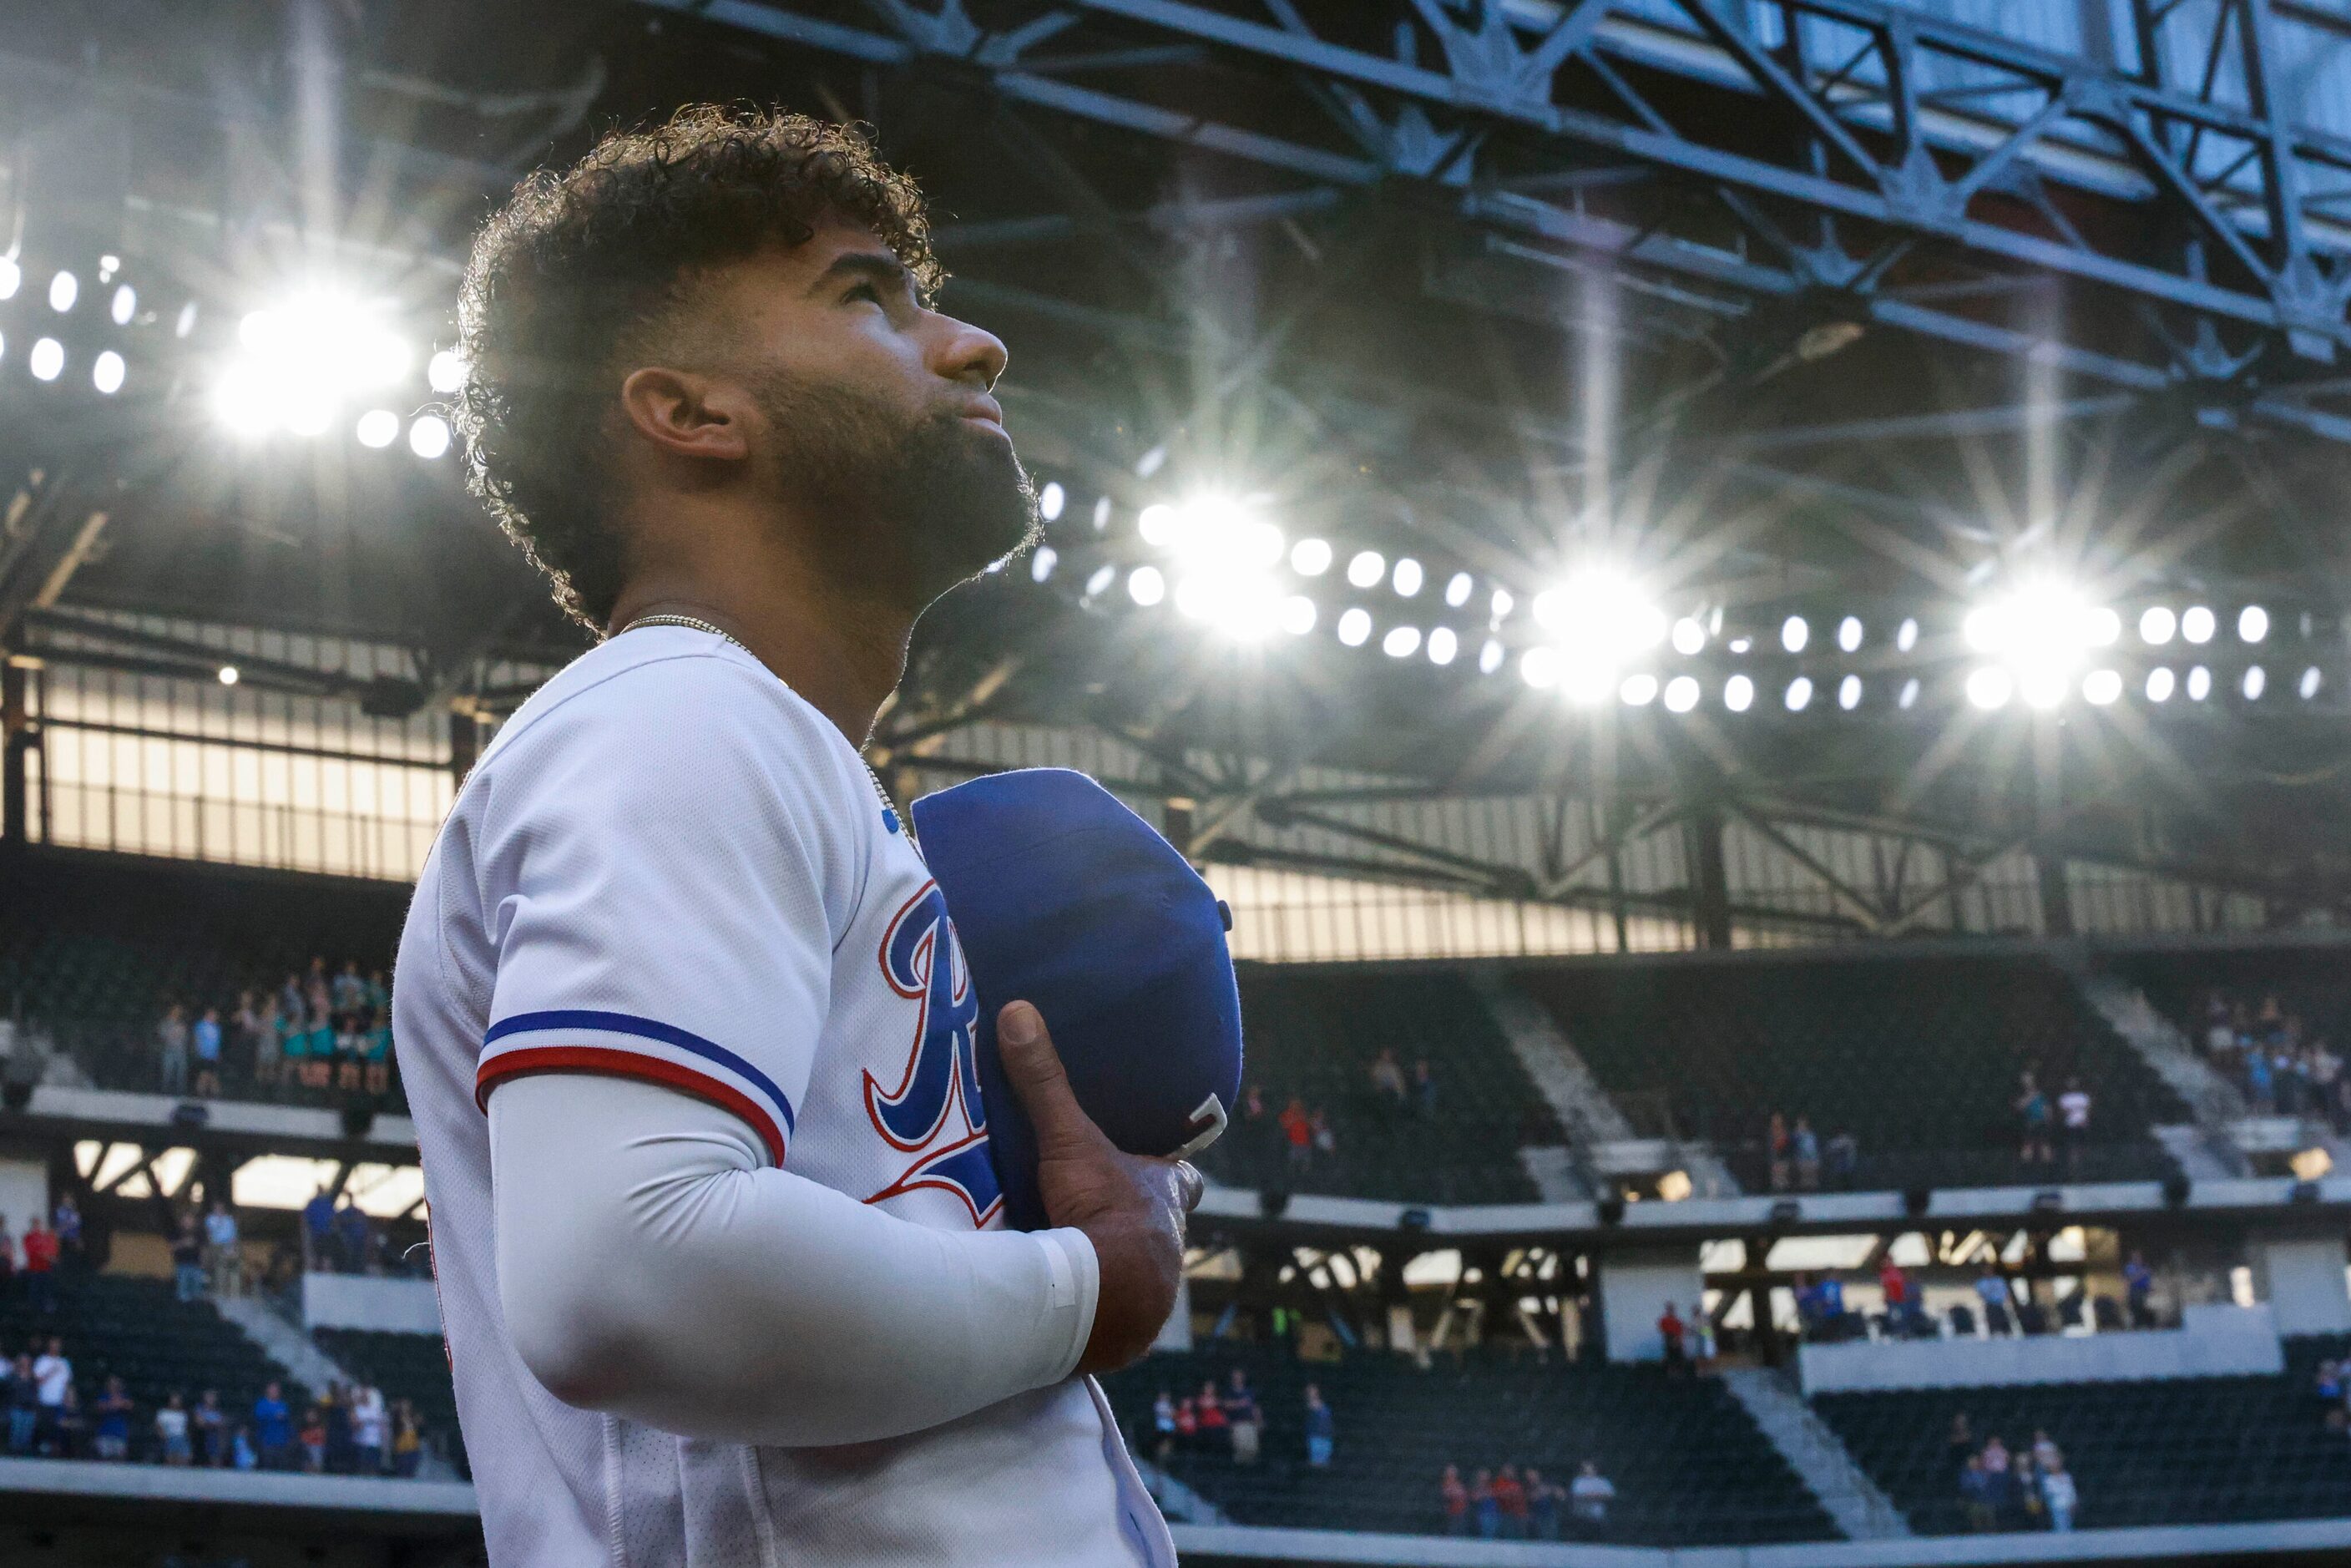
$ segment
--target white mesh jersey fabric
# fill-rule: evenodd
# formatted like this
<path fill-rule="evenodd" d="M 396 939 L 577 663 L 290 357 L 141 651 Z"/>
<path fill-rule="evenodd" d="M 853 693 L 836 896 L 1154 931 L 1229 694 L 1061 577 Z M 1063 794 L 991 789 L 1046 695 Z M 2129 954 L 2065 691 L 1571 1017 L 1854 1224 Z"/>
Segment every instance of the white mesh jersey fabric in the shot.
<path fill-rule="evenodd" d="M 1091 1381 L 1075 1377 L 909 1437 L 838 1449 L 760 1448 L 694 1440 L 562 1405 L 538 1385 L 512 1348 L 499 1306 L 485 1096 L 505 1074 L 549 1070 L 612 1072 L 650 1080 L 731 1109 L 786 1168 L 921 1226 L 967 1228 L 1001 1224 L 970 1050 L 971 989 L 935 887 L 843 737 L 748 655 L 708 633 L 663 626 L 613 639 L 569 665 L 516 714 L 469 778 L 419 882 L 402 946 L 394 994 L 395 1038 L 425 1166 L 435 1264 L 462 1422 L 496 1568 L 680 1568 L 1173 1564 L 1167 1535 Z"/>

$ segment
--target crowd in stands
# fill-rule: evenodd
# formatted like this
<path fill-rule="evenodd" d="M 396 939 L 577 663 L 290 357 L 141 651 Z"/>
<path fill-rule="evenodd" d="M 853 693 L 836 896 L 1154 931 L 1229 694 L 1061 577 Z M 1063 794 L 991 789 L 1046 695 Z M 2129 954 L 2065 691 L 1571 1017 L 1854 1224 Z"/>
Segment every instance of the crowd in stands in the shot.
<path fill-rule="evenodd" d="M 1976 1532 L 2031 1531 L 2072 1531 L 2081 1501 L 2078 1486 L 2059 1447 L 2045 1430 L 2036 1430 L 2032 1444 L 2011 1451 L 1997 1433 L 1978 1443 L 1966 1413 L 1955 1415 L 1946 1446 L 1955 1474 L 1955 1484 L 1968 1528 Z"/>
<path fill-rule="evenodd" d="M 2266 1114 L 2314 1116 L 2340 1130 L 2351 1129 L 2351 1077 L 2345 1074 L 2343 1059 L 2273 991 L 2265 992 L 2256 1005 L 2215 988 L 2205 997 L 2202 1044 L 2212 1067 L 2237 1084 L 2255 1111 Z"/>
<path fill-rule="evenodd" d="M 1233 1368 L 1222 1391 L 1213 1380 L 1205 1381 L 1197 1393 L 1177 1400 L 1169 1389 L 1161 1387 L 1152 1405 L 1152 1450 L 1155 1462 L 1164 1466 L 1176 1454 L 1229 1459 L 1235 1465 L 1256 1465 L 1261 1460 L 1264 1415 L 1242 1369 Z M 1336 1419 L 1316 1384 L 1309 1383 L 1303 1392 L 1301 1426 L 1307 1465 L 1327 1469 L 1335 1450 Z"/>
<path fill-rule="evenodd" d="M 48 1224 L 37 1213 L 27 1221 L 21 1241 L 10 1233 L 8 1216 L 0 1213 L 0 1290 L 20 1281 L 26 1295 L 37 1311 L 55 1312 L 56 1281 L 59 1271 L 79 1269 L 85 1260 L 85 1245 L 80 1213 L 70 1193 L 62 1196 Z"/>
<path fill-rule="evenodd" d="M 1610 1507 L 1617 1492 L 1594 1460 L 1585 1459 L 1569 1485 L 1563 1488 L 1546 1479 L 1536 1467 L 1504 1463 L 1497 1469 L 1478 1469 L 1465 1484 L 1457 1465 L 1447 1464 L 1439 1477 L 1438 1490 L 1447 1535 L 1485 1539 L 1555 1541 L 1562 1539 L 1562 1518 L 1572 1522 L 1577 1538 L 1597 1538 L 1605 1532 Z"/>
<path fill-rule="evenodd" d="M 1823 1144 L 1807 1117 L 1799 1114 L 1792 1121 L 1782 1112 L 1770 1113 L 1765 1136 L 1770 1187 L 1772 1192 L 1831 1190 L 1851 1190 L 1859 1164 L 1859 1142 L 1851 1130 L 1841 1130 Z"/>
<path fill-rule="evenodd" d="M 306 972 L 288 973 L 277 988 L 243 990 L 231 1009 L 214 1002 L 171 1000 L 153 1028 L 156 1082 L 165 1094 L 210 1098 L 229 1092 L 240 1097 L 275 1098 L 295 1093 L 383 1096 L 391 1091 L 393 1071 L 389 989 L 381 969 L 363 974 L 356 958 L 331 971 L 324 957 L 313 957 Z"/>
<path fill-rule="evenodd" d="M 1338 1126 L 1327 1108 L 1311 1107 L 1302 1096 L 1291 1096 L 1274 1113 L 1261 1085 L 1251 1083 L 1243 1090 L 1238 1115 L 1227 1135 L 1234 1141 L 1230 1153 L 1249 1177 L 1269 1185 L 1291 1185 L 1334 1163 L 1340 1151 Z M 1384 1128 L 1399 1128 L 1413 1123 L 1433 1123 L 1437 1116 L 1437 1081 L 1426 1059 L 1416 1059 L 1408 1073 L 1393 1048 L 1382 1048 L 1367 1070 L 1366 1103 Z"/>
<path fill-rule="evenodd" d="M 2053 1098 L 2040 1081 L 2039 1068 L 2029 1066 L 2021 1071 L 2013 1101 L 2020 1163 L 2029 1171 L 2034 1165 L 2053 1169 L 2062 1162 L 2067 1176 L 2077 1175 L 2092 1138 L 2093 1097 L 2078 1076 L 2068 1075 L 2059 1094 Z M 1861 1163 L 1861 1142 L 1850 1128 L 1842 1128 L 1823 1141 L 1808 1117 L 1772 1111 L 1768 1117 L 1763 1142 L 1771 1192 L 1847 1191 L 1855 1188 Z"/>
<path fill-rule="evenodd" d="M 1980 1330 L 1986 1336 L 2040 1335 L 2086 1323 L 2103 1333 L 2160 1326 L 2153 1302 L 2154 1275 L 2141 1253 L 2133 1250 L 2122 1264 L 2123 1298 L 2085 1291 L 2052 1304 L 2035 1291 L 2032 1281 L 2010 1275 L 1991 1256 L 1984 1259 L 1972 1286 L 1976 1304 L 1953 1303 L 1944 1319 L 1954 1336 L 1971 1337 Z M 1883 1306 L 1875 1319 L 1847 1304 L 1844 1282 L 1834 1271 L 1796 1275 L 1792 1288 L 1802 1337 L 1809 1343 L 1843 1343 L 1877 1336 L 1888 1339 L 1937 1339 L 1944 1331 L 1925 1309 L 1917 1284 L 1888 1254 L 1877 1265 L 1876 1281 Z"/>
<path fill-rule="evenodd" d="M 109 1375 L 95 1397 L 84 1397 L 63 1337 L 51 1334 L 0 1367 L 0 1408 L 6 1410 L 5 1451 L 9 1456 L 161 1464 L 167 1466 L 415 1478 L 424 1448 L 423 1423 L 407 1399 L 389 1401 L 372 1385 L 334 1384 L 327 1393 L 296 1409 L 278 1382 L 268 1383 L 248 1410 L 230 1410 L 214 1388 L 193 1396 L 174 1389 L 152 1409 L 141 1411 L 119 1375 Z"/>

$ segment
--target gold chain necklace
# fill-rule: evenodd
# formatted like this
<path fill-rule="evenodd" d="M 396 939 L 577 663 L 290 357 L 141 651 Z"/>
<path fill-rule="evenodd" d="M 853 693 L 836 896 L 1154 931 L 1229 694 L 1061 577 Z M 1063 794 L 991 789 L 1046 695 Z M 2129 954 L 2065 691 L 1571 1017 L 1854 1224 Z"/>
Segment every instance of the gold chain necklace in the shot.
<path fill-rule="evenodd" d="M 705 620 L 680 613 L 664 612 L 642 616 L 622 626 L 615 637 L 642 627 L 669 625 L 693 630 L 721 638 L 760 664 L 761 669 L 768 668 L 745 643 L 720 627 Z M 883 809 L 886 823 L 895 831 L 902 824 L 910 842 L 913 839 L 912 823 L 904 820 L 875 769 L 860 756 L 860 761 Z M 779 676 L 774 677 L 789 691 L 789 685 Z"/>

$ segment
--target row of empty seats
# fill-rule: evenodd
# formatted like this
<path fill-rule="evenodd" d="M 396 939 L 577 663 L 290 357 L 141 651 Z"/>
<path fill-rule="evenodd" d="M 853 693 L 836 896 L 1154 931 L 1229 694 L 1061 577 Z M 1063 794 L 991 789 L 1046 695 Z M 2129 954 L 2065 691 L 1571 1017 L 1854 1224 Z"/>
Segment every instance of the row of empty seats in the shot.
<path fill-rule="evenodd" d="M 2037 957 L 1870 956 L 1853 958 L 1523 967 L 1514 980 L 1545 1004 L 1604 1086 L 1622 1101 L 1666 1104 L 1679 1135 L 1713 1139 L 1750 1191 L 1769 1186 L 1768 1116 L 1805 1117 L 1823 1145 L 1848 1132 L 1859 1146 L 1854 1185 L 1873 1188 L 2034 1183 L 2058 1174 L 2083 1180 L 2159 1179 L 2174 1168 L 2149 1134 L 2151 1125 L 2190 1119 L 2188 1110 L 2082 999 L 2067 977 Z M 2018 1102 L 2022 1073 L 2031 1069 L 2052 1103 L 2077 1077 L 2094 1100 L 2090 1134 L 2077 1158 L 2023 1162 Z"/>
<path fill-rule="evenodd" d="M 1949 1445 L 1955 1416 L 1966 1415 L 1976 1445 L 1998 1435 L 2012 1452 L 2025 1449 L 2045 1430 L 2062 1450 L 2080 1494 L 2079 1528 L 2212 1523 L 2351 1513 L 2351 1439 L 2328 1425 L 2311 1384 L 2317 1360 L 2345 1354 L 2341 1340 L 2293 1340 L 2284 1375 L 1823 1395 L 1812 1402 L 1856 1458 L 1922 1533 L 1957 1532 L 1967 1527 L 1957 1485 L 1962 1455 Z"/>
<path fill-rule="evenodd" d="M 1740 1406 L 1714 1378 L 1669 1376 L 1661 1367 L 1439 1360 L 1429 1371 L 1389 1353 L 1364 1353 L 1337 1363 L 1302 1363 L 1272 1347 L 1217 1341 L 1181 1354 L 1160 1354 L 1103 1381 L 1135 1451 L 1153 1453 L 1152 1402 L 1162 1388 L 1181 1398 L 1212 1378 L 1221 1389 L 1236 1366 L 1246 1372 L 1267 1418 L 1259 1463 L 1242 1467 L 1217 1451 L 1175 1455 L 1170 1470 L 1238 1523 L 1431 1534 L 1444 1530 L 1438 1477 L 1449 1462 L 1468 1479 L 1477 1469 L 1531 1465 L 1562 1487 L 1589 1458 L 1617 1489 L 1602 1539 L 1657 1546 L 1834 1539 L 1834 1525 Z M 1332 1463 L 1321 1470 L 1305 1463 L 1303 1390 L 1311 1382 L 1332 1408 L 1336 1433 Z"/>

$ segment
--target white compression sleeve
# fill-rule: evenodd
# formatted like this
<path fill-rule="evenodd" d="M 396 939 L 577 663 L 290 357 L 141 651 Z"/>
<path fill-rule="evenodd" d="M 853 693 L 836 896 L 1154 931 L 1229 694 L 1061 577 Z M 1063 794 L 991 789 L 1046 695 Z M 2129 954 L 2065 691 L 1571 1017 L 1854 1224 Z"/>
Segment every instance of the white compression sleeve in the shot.
<path fill-rule="evenodd" d="M 935 1426 L 1071 1374 L 1091 1332 L 1099 1281 L 1095 1250 L 1081 1232 L 950 1232 L 905 1222 L 767 1162 L 754 1132 L 727 1110 L 659 1086 L 612 1076 L 549 1072 L 501 1084 L 489 1100 L 499 1291 L 509 1333 L 527 1367 L 559 1399 L 685 1436 L 774 1446 L 830 1445 L 891 1437 Z"/>

